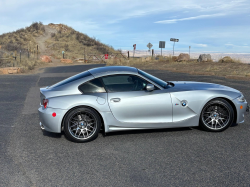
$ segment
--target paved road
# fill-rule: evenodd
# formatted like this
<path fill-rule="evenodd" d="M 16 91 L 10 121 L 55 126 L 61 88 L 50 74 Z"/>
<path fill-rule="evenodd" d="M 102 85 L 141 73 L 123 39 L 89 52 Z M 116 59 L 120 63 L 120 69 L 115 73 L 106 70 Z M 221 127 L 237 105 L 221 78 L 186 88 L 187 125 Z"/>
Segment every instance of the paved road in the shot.
<path fill-rule="evenodd" d="M 96 66 L 94 65 L 83 65 L 81 66 L 74 66 L 46 68 L 43 74 L 31 75 L 18 75 L 0 76 L 0 164 L 1 168 L 0 177 L 0 186 L 216 186 L 250 186 L 250 119 L 247 115 L 245 123 L 232 127 L 221 133 L 213 133 L 205 132 L 197 128 L 187 128 L 113 133 L 104 137 L 101 133 L 96 140 L 85 144 L 79 144 L 68 141 L 63 134 L 56 134 L 40 131 L 37 109 L 39 102 L 39 87 L 50 85 L 79 72 Z M 249 82 L 229 80 L 223 78 L 204 76 L 193 76 L 186 74 L 152 70 L 148 72 L 165 80 L 172 80 L 201 81 L 218 83 L 230 86 L 240 90 L 245 94 L 246 98 L 250 101 L 250 86 Z"/>

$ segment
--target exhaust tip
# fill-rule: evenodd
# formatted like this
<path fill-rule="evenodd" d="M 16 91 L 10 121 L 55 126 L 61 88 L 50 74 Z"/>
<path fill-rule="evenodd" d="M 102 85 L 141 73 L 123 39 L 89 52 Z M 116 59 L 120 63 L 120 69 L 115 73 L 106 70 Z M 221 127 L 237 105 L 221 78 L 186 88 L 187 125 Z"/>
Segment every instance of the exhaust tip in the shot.
<path fill-rule="evenodd" d="M 40 121 L 40 126 L 43 131 L 45 129 L 42 123 Z"/>

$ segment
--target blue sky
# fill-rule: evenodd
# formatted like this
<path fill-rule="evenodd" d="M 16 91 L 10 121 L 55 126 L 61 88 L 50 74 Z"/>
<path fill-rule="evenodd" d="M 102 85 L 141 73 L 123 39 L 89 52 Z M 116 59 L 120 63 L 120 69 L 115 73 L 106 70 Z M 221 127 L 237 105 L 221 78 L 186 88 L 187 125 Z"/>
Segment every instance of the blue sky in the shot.
<path fill-rule="evenodd" d="M 153 49 L 158 50 L 159 41 L 166 41 L 166 50 L 172 50 L 172 43 L 168 40 L 171 38 L 179 38 L 180 42 L 176 44 L 175 49 L 181 51 L 188 51 L 188 46 L 191 46 L 192 51 L 203 52 L 217 52 L 246 53 L 250 53 L 250 0 L 211 0 L 207 1 L 195 0 L 159 0 L 155 1 L 149 0 L 76 0 L 45 0 L 41 1 L 33 0 L 0 0 L 0 34 L 7 32 L 13 31 L 22 27 L 28 26 L 35 21 L 40 21 L 45 24 L 52 23 L 63 23 L 68 25 L 79 31 L 84 33 L 92 37 L 94 36 L 104 43 L 111 45 L 117 49 L 132 50 L 132 45 L 137 43 L 137 49 L 142 50 L 147 49 L 146 45 L 149 41 L 154 45 Z"/>

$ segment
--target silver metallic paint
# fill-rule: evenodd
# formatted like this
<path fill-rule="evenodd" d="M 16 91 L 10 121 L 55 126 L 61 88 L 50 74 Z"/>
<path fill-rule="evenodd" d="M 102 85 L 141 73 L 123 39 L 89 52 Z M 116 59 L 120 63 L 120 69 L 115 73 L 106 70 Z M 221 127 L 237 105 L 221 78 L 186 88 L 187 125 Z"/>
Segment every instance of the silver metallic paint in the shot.
<path fill-rule="evenodd" d="M 75 107 L 82 106 L 87 106 L 93 108 L 100 113 L 103 119 L 106 132 L 137 129 L 146 129 L 161 128 L 198 126 L 201 111 L 207 102 L 215 98 L 225 98 L 233 102 L 237 111 L 236 122 L 240 123 L 244 121 L 244 115 L 247 106 L 247 102 L 242 103 L 236 99 L 241 93 L 237 90 L 226 86 L 208 83 L 177 81 L 173 82 L 176 86 L 164 89 L 155 83 L 139 74 L 137 68 L 118 66 L 120 67 L 102 67 L 89 70 L 92 75 L 75 81 L 65 85 L 51 89 L 49 87 L 40 89 L 42 96 L 50 100 L 46 109 L 40 106 L 39 113 L 40 120 L 46 131 L 60 133 L 63 118 L 68 111 Z M 141 91 L 106 93 L 83 94 L 78 90 L 78 86 L 85 82 L 101 76 L 113 75 L 114 74 L 130 74 L 140 76 L 160 89 L 149 92 L 150 91 Z M 183 107 L 181 104 L 182 100 L 186 102 L 187 106 Z M 56 112 L 56 117 L 52 117 L 52 112 Z M 241 105 L 244 109 L 239 109 Z"/>

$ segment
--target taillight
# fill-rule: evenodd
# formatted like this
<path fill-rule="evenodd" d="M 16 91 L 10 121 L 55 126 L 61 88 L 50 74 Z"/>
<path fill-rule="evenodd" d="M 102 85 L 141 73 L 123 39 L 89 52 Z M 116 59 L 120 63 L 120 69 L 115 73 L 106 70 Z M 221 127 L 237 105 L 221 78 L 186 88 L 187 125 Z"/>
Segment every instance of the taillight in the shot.
<path fill-rule="evenodd" d="M 49 100 L 47 99 L 43 99 L 43 105 L 46 110 Z"/>

